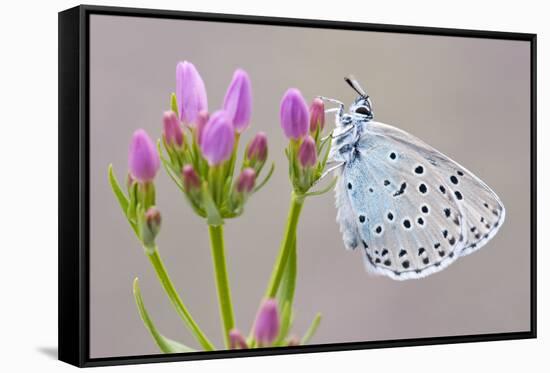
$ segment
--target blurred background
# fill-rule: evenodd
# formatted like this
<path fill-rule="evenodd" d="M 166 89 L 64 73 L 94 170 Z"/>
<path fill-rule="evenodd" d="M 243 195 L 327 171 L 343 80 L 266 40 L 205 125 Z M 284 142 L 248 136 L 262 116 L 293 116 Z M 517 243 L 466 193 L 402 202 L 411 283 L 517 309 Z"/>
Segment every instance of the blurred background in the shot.
<path fill-rule="evenodd" d="M 173 310 L 141 248 L 116 204 L 106 177 L 108 163 L 112 163 L 121 181 L 126 177 L 128 141 L 135 128 L 145 128 L 152 137 L 160 137 L 162 112 L 168 108 L 169 94 L 175 90 L 175 63 L 189 59 L 198 68 L 207 86 L 210 112 L 218 109 L 235 68 L 245 68 L 252 78 L 254 103 L 252 125 L 243 137 L 242 145 L 260 129 L 269 135 L 270 159 L 276 163 L 276 172 L 266 187 L 248 202 L 244 216 L 226 222 L 226 247 L 237 325 L 242 330 L 249 329 L 271 272 L 285 224 L 290 192 L 284 148 L 286 142 L 278 123 L 279 102 L 286 88 L 297 86 L 308 100 L 320 94 L 350 103 L 356 95 L 342 80 L 345 75 L 353 73 L 372 97 L 376 119 L 411 132 L 471 170 L 497 192 L 507 209 L 507 220 L 498 235 L 481 251 L 457 261 L 444 271 L 422 280 L 399 282 L 365 273 L 360 252 L 345 252 L 335 219 L 334 197 L 330 194 L 307 199 L 298 230 L 299 257 L 294 332 L 301 336 L 318 310 L 324 317 L 312 344 L 520 331 L 529 330 L 529 231 L 530 227 L 529 208 L 529 46 L 528 42 L 232 24 L 92 15 L 90 29 L 90 346 L 91 358 L 159 353 L 137 313 L 131 290 L 132 279 L 138 276 L 146 304 L 159 329 L 167 336 L 195 347 L 194 341 Z M 204 331 L 221 347 L 221 333 L 206 225 L 190 209 L 178 189 L 162 171 L 157 179 L 158 205 L 163 215 L 163 227 L 159 239 L 160 252 L 181 295 Z"/>

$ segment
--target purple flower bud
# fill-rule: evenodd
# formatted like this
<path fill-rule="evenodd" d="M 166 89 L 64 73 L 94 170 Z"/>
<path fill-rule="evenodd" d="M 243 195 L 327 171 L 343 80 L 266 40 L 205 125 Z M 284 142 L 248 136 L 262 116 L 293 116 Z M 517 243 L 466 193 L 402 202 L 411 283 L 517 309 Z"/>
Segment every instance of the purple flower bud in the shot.
<path fill-rule="evenodd" d="M 133 184 L 136 180 L 134 178 L 131 174 L 132 173 L 128 172 L 126 180 L 126 185 L 128 190 L 130 190 Z"/>
<path fill-rule="evenodd" d="M 248 346 L 244 337 L 239 330 L 235 329 L 232 329 L 229 333 L 230 345 L 230 349 L 246 349 L 249 347 Z"/>
<path fill-rule="evenodd" d="M 180 122 L 176 114 L 172 111 L 166 111 L 163 116 L 163 132 L 167 145 L 171 146 L 175 145 L 180 146 L 183 144 L 183 132 L 180 126 Z"/>
<path fill-rule="evenodd" d="M 155 207 L 150 207 L 145 214 L 145 218 L 144 223 L 141 230 L 141 237 L 143 244 L 146 248 L 150 250 L 154 250 L 155 244 L 155 239 L 158 234 L 160 230 L 161 222 L 161 216 L 159 210 Z"/>
<path fill-rule="evenodd" d="M 130 145 L 128 161 L 130 173 L 136 179 L 141 182 L 145 182 L 152 181 L 156 175 L 160 165 L 159 157 L 154 143 L 143 129 L 139 129 L 134 132 Z"/>
<path fill-rule="evenodd" d="M 161 216 L 159 210 L 155 207 L 150 207 L 147 211 L 145 215 L 145 219 L 146 223 L 150 230 L 154 232 L 158 232 L 160 228 L 161 222 Z"/>
<path fill-rule="evenodd" d="M 314 166 L 316 164 L 317 160 L 316 145 L 314 140 L 311 136 L 307 136 L 303 141 L 299 149 L 298 154 L 298 159 L 301 166 L 305 168 Z"/>
<path fill-rule="evenodd" d="M 232 81 L 229 86 L 224 99 L 223 107 L 230 117 L 236 132 L 241 133 L 248 127 L 250 120 L 252 107 L 251 84 L 248 74 L 243 69 L 237 69 L 234 73 Z"/>
<path fill-rule="evenodd" d="M 288 341 L 287 345 L 290 346 L 296 346 L 300 345 L 300 341 L 297 336 L 292 336 Z"/>
<path fill-rule="evenodd" d="M 185 190 L 188 192 L 200 188 L 201 183 L 200 179 L 198 175 L 191 164 L 186 164 L 183 168 L 182 172 Z"/>
<path fill-rule="evenodd" d="M 265 162 L 267 155 L 267 135 L 263 132 L 258 132 L 255 136 L 250 142 L 247 148 L 247 158 L 252 161 Z"/>
<path fill-rule="evenodd" d="M 209 119 L 209 115 L 207 111 L 200 111 L 198 115 L 196 123 L 197 139 L 197 141 L 200 145 L 203 130 Z"/>
<path fill-rule="evenodd" d="M 315 133 L 319 127 L 320 131 L 324 128 L 325 122 L 325 111 L 324 102 L 319 98 L 315 98 L 312 103 L 310 110 L 310 132 Z"/>
<path fill-rule="evenodd" d="M 229 118 L 226 112 L 222 110 L 216 112 L 212 115 L 202 131 L 200 146 L 203 154 L 210 166 L 217 165 L 229 159 L 232 153 L 235 140 L 235 134 Z"/>
<path fill-rule="evenodd" d="M 287 90 L 280 104 L 280 118 L 281 126 L 287 138 L 297 140 L 302 138 L 308 133 L 309 121 L 309 114 L 307 105 L 302 95 L 299 90 L 292 88 Z"/>
<path fill-rule="evenodd" d="M 251 168 L 245 168 L 240 174 L 237 181 L 236 185 L 236 189 L 238 193 L 250 193 L 254 187 L 256 175 L 254 170 Z"/>
<path fill-rule="evenodd" d="M 271 298 L 265 300 L 260 307 L 256 316 L 253 329 L 254 337 L 260 346 L 267 346 L 273 343 L 278 336 L 280 324 L 279 323 L 279 318 L 276 299 Z"/>
<path fill-rule="evenodd" d="M 207 99 L 207 95 L 204 83 L 201 77 L 193 64 L 187 61 L 177 63 L 176 74 L 176 93 L 179 112 L 181 121 L 187 124 L 191 125 L 195 124 L 199 112 L 203 110 L 208 110 Z"/>

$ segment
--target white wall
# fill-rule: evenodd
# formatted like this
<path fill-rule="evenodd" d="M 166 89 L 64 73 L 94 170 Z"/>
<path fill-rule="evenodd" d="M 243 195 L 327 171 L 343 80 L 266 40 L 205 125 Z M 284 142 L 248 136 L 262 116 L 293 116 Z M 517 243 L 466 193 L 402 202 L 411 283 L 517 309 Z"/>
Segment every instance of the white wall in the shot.
<path fill-rule="evenodd" d="M 43 371 L 69 371 L 70 367 L 53 359 L 57 343 L 57 55 L 57 12 L 78 4 L 72 1 L 16 1 L 3 3 L 0 24 L 0 129 L 0 197 L 0 302 L 0 364 L 5 372 L 28 371 L 33 368 Z M 381 23 L 526 32 L 538 33 L 538 61 L 539 227 L 539 340 L 498 342 L 377 350 L 164 364 L 154 366 L 155 371 L 173 371 L 184 368 L 187 372 L 228 371 L 334 370 L 435 372 L 494 371 L 521 371 L 550 365 L 543 352 L 549 350 L 547 313 L 548 297 L 542 293 L 549 286 L 549 277 L 545 270 L 548 261 L 545 249 L 550 242 L 543 234 L 547 225 L 549 174 L 541 168 L 548 163 L 549 150 L 542 145 L 549 142 L 548 112 L 544 103 L 548 101 L 549 66 L 550 28 L 544 1 L 503 1 L 485 2 L 466 0 L 448 2 L 440 1 L 379 1 L 375 2 L 343 0 L 319 3 L 290 1 L 203 0 L 199 2 L 167 1 L 122 1 L 104 1 L 99 4 L 154 8 Z M 151 371 L 152 365 L 117 368 L 131 372 Z M 24 258 L 25 266 L 18 265 Z"/>

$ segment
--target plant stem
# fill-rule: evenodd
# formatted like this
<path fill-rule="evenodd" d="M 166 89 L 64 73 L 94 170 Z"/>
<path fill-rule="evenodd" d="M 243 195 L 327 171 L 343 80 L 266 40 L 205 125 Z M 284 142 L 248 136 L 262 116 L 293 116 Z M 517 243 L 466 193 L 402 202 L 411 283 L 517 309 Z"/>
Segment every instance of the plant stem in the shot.
<path fill-rule="evenodd" d="M 205 350 L 210 351 L 216 349 L 213 345 L 207 338 L 192 317 L 179 296 L 167 272 L 163 262 L 159 254 L 157 248 L 153 252 L 147 255 L 155 270 L 158 278 L 177 312 L 187 325 L 200 344 Z"/>
<path fill-rule="evenodd" d="M 296 238 L 296 234 L 297 226 L 304 201 L 304 197 L 298 195 L 294 192 L 292 192 L 290 208 L 289 210 L 286 229 L 283 241 L 282 241 L 278 257 L 272 273 L 271 278 L 266 293 L 266 298 L 274 298 L 276 295 L 288 261 L 289 255 L 293 247 L 294 242 Z"/>
<path fill-rule="evenodd" d="M 215 271 L 215 275 L 220 311 L 223 327 L 223 333 L 225 345 L 228 349 L 230 344 L 229 337 L 230 330 L 234 328 L 234 318 L 229 281 L 226 265 L 223 232 L 223 225 L 213 226 L 209 224 L 209 232 L 211 243 L 211 248 L 213 263 Z"/>

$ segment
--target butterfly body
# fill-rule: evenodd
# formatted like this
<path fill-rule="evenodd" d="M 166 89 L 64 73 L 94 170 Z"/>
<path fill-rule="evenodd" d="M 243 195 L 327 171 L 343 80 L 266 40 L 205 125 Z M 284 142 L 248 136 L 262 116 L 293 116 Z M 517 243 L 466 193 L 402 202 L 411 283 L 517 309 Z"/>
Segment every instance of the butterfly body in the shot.
<path fill-rule="evenodd" d="M 441 270 L 461 257 L 479 249 L 494 236 L 504 221 L 505 209 L 497 195 L 484 183 L 468 170 L 417 138 L 393 126 L 374 121 L 370 100 L 359 87 L 360 96 L 351 106 L 348 114 L 343 114 L 343 104 L 336 116 L 336 123 L 330 155 L 331 161 L 341 164 L 338 170 L 340 175 L 336 188 L 337 221 L 340 225 L 345 247 L 349 249 L 361 248 L 366 268 L 370 271 L 397 280 L 421 278 Z"/>

